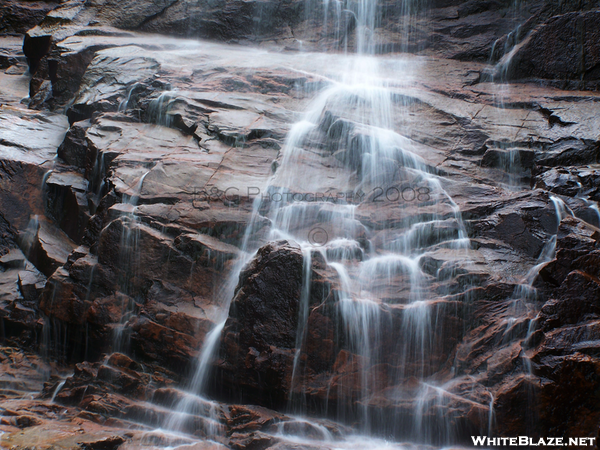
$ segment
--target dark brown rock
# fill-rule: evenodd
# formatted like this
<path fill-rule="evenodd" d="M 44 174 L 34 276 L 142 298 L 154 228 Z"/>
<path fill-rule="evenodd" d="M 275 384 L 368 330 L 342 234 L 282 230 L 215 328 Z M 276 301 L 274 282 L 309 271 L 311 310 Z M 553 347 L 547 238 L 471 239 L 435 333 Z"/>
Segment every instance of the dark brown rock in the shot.
<path fill-rule="evenodd" d="M 88 183 L 82 175 L 76 172 L 53 172 L 46 181 L 47 190 L 46 201 L 46 210 L 48 214 L 75 243 L 80 244 L 90 217 L 88 206 L 88 202 L 86 194 L 88 190 Z"/>
<path fill-rule="evenodd" d="M 282 414 L 276 412 L 259 406 L 231 405 L 228 409 L 226 416 L 227 425 L 229 432 L 243 434 L 263 430 L 272 430 L 274 425 L 288 418 Z"/>
<path fill-rule="evenodd" d="M 591 320 L 597 320 L 600 316 L 600 284 L 597 278 L 584 272 L 577 270 L 573 270 L 565 279 L 553 295 L 554 299 L 546 303 L 543 307 L 540 314 L 540 325 L 544 331 L 570 324 L 572 325 Z"/>
<path fill-rule="evenodd" d="M 2 135 L 2 148 L 11 152 L 3 153 L 0 171 L 2 175 L 0 182 L 0 209 L 5 220 L 13 227 L 24 232 L 32 218 L 36 215 L 41 218 L 44 213 L 44 200 L 42 188 L 42 183 L 50 167 L 43 164 L 53 159 L 57 147 L 63 139 L 67 126 L 63 116 L 45 112 L 35 112 L 21 109 L 3 108 L 3 119 L 0 123 L 0 128 Z"/>
<path fill-rule="evenodd" d="M 590 11 L 586 12 L 575 12 L 554 17 L 534 31 L 523 43 L 509 61 L 505 62 L 508 79 L 539 78 L 554 80 L 560 80 L 567 87 L 569 80 L 582 88 L 596 89 L 600 75 L 600 32 L 597 25 L 600 18 L 600 11 Z"/>
<path fill-rule="evenodd" d="M 494 404 L 497 423 L 499 424 L 498 428 L 498 432 L 503 434 L 518 435 L 528 433 L 534 433 L 538 437 L 538 429 L 539 423 L 534 415 L 538 408 L 537 401 L 539 393 L 539 388 L 533 379 L 522 375 L 508 378 L 501 384 L 500 388 L 497 392 Z"/>
<path fill-rule="evenodd" d="M 28 258 L 36 267 L 40 272 L 49 277 L 59 268 L 65 264 L 69 255 L 76 245 L 68 236 L 58 229 L 52 224 L 46 221 L 38 222 L 32 221 L 33 228 L 30 226 L 21 238 L 21 247 Z"/>
<path fill-rule="evenodd" d="M 131 343 L 133 347 L 139 355 L 151 361 L 156 361 L 175 371 L 184 372 L 188 369 L 193 361 L 193 357 L 196 356 L 201 340 L 205 335 L 189 334 L 181 332 L 174 328 L 170 328 L 152 321 L 148 317 L 139 316 L 133 318 L 129 323 L 128 327 L 131 329 Z"/>
<path fill-rule="evenodd" d="M 543 241 L 534 235 L 528 228 L 522 217 L 517 213 L 510 213 L 505 216 L 500 216 L 501 222 L 496 226 L 496 231 L 501 238 L 505 241 L 510 242 L 512 246 L 526 253 L 531 257 L 537 257 L 542 249 L 543 245 Z"/>
<path fill-rule="evenodd" d="M 231 304 L 229 318 L 224 329 L 218 364 L 221 390 L 229 392 L 231 396 L 259 402 L 266 406 L 281 406 L 286 400 L 290 387 L 290 381 L 296 336 L 298 309 L 302 279 L 303 256 L 299 247 L 286 241 L 280 241 L 261 248 L 250 264 L 242 271 L 236 294 Z"/>
<path fill-rule="evenodd" d="M 229 260 L 234 259 L 239 255 L 239 251 L 237 247 L 224 243 L 210 236 L 204 235 L 199 235 L 185 234 L 177 237 L 174 242 L 174 245 L 183 252 L 190 255 L 193 259 L 203 265 L 222 268 L 225 262 Z"/>
<path fill-rule="evenodd" d="M 21 1 L 3 0 L 0 4 L 0 33 L 3 34 L 13 33 L 18 34 L 23 34 L 27 31 L 40 23 L 45 18 L 46 14 L 58 5 L 58 2 L 52 1 Z"/>
<path fill-rule="evenodd" d="M 600 157 L 600 142 L 589 141 L 578 139 L 568 138 L 566 139 L 561 139 L 545 147 L 542 152 L 536 153 L 536 164 L 543 166 L 573 166 L 593 163 L 598 161 Z"/>
<path fill-rule="evenodd" d="M 89 145 L 86 139 L 86 132 L 90 125 L 88 121 L 80 121 L 72 125 L 67 132 L 64 140 L 57 150 L 57 155 L 68 164 L 84 170 L 89 173 L 96 160 L 96 155 L 89 149 Z"/>
<path fill-rule="evenodd" d="M 93 442 L 85 442 L 81 444 L 81 448 L 87 450 L 116 450 L 119 446 L 125 442 L 124 438 L 120 436 L 112 436 Z"/>
<path fill-rule="evenodd" d="M 229 440 L 230 447 L 235 450 L 265 450 L 271 447 L 278 442 L 278 439 L 270 435 L 261 433 L 253 433 L 245 434 L 233 433 Z"/>
<path fill-rule="evenodd" d="M 32 265 L 18 248 L 4 248 L 5 254 L 0 257 L 0 326 L 5 339 L 17 338 L 24 346 L 33 344 L 32 338 L 36 332 L 40 330 L 39 316 L 36 307 L 40 295 L 45 285 L 46 277 Z"/>
<path fill-rule="evenodd" d="M 581 221 L 571 217 L 566 217 L 561 223 L 558 229 L 557 240 L 556 255 L 555 259 L 543 267 L 540 271 L 540 280 L 554 287 L 560 286 L 570 273 L 575 270 L 580 270 L 593 276 L 598 278 L 599 270 L 597 265 L 598 257 L 598 240 L 600 237 L 596 231 Z"/>

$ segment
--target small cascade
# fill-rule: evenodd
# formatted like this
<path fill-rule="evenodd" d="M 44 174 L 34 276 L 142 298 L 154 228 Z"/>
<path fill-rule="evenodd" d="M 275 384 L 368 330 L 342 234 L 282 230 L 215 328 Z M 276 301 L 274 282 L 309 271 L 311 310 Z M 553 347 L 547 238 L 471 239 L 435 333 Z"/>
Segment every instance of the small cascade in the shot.
<path fill-rule="evenodd" d="M 128 295 L 134 291 L 135 278 L 139 270 L 141 270 L 139 257 L 138 244 L 140 235 L 138 219 L 136 213 L 136 208 L 142 191 L 144 179 L 152 171 L 150 169 L 140 176 L 135 186 L 122 196 L 122 203 L 124 207 L 125 214 L 123 216 L 122 229 L 122 233 L 120 241 L 120 267 L 126 269 L 122 275 L 122 292 Z M 127 353 L 129 348 L 129 339 L 125 332 L 127 323 L 134 312 L 134 301 L 130 298 L 124 298 L 123 312 L 120 323 L 114 331 L 113 349 L 118 352 Z"/>
<path fill-rule="evenodd" d="M 329 263 L 331 267 L 337 272 L 340 282 L 340 290 L 338 306 L 345 332 L 345 337 L 352 352 L 362 357 L 363 370 L 360 371 L 360 385 L 361 389 L 360 398 L 367 398 L 376 381 L 368 369 L 375 361 L 379 360 L 381 355 L 377 355 L 381 338 L 378 333 L 379 328 L 377 326 L 382 320 L 381 316 L 380 305 L 368 298 L 352 298 L 351 294 L 355 292 L 352 287 L 350 279 L 345 266 L 340 263 Z M 362 432 L 369 432 L 370 421 L 368 404 L 364 402 L 357 413 L 362 419 Z M 353 395 L 350 391 L 345 394 L 343 384 L 338 390 L 341 397 Z M 339 410 L 344 411 L 344 407 L 340 405 Z M 341 420 L 346 419 L 342 415 Z"/>
<path fill-rule="evenodd" d="M 493 393 L 489 393 L 490 397 L 489 407 L 488 420 L 488 434 L 487 432 L 488 437 L 492 437 L 495 435 L 493 434 L 495 423 L 494 402 L 495 401 Z"/>
<path fill-rule="evenodd" d="M 425 423 L 425 412 L 433 409 L 435 416 L 443 414 L 449 399 L 453 396 L 443 386 L 441 387 L 423 382 L 421 386 L 420 390 L 417 396 L 417 413 L 414 425 L 414 434 L 418 435 L 435 433 L 430 420 Z M 452 438 L 451 434 L 452 430 L 448 427 L 446 422 L 438 419 L 436 424 L 442 424 L 443 429 L 436 432 L 442 436 L 443 442 L 449 442 Z"/>
<path fill-rule="evenodd" d="M 594 202 L 588 201 L 589 202 L 588 204 L 590 207 L 596 214 L 598 218 L 598 225 L 600 228 L 600 209 L 597 202 Z"/>
<path fill-rule="evenodd" d="M 141 193 L 143 185 L 144 180 L 151 170 L 147 170 L 138 180 L 134 188 L 130 190 L 130 194 L 123 194 L 123 199 L 122 203 L 128 205 L 135 207 L 137 206 Z"/>
<path fill-rule="evenodd" d="M 43 316 L 42 336 L 41 343 L 41 354 L 44 360 L 48 362 L 53 360 L 62 361 L 67 361 L 69 356 L 67 352 L 69 336 L 67 327 L 60 321 L 52 317 Z M 53 289 L 51 301 L 54 301 L 55 293 Z"/>
<path fill-rule="evenodd" d="M 397 443 L 382 439 L 361 435 L 334 436 L 333 441 L 328 437 L 320 437 L 329 433 L 316 423 L 306 421 L 309 423 L 296 423 L 296 427 L 281 427 L 281 431 L 274 435 L 281 440 L 284 445 L 288 444 L 290 448 L 303 448 L 331 450 L 415 450 L 432 449 L 433 447 L 418 445 L 407 443 Z"/>
<path fill-rule="evenodd" d="M 50 403 L 54 403 L 56 397 L 66 383 L 68 377 L 67 377 L 59 383 L 53 392 L 51 399 L 50 398 Z"/>
<path fill-rule="evenodd" d="M 588 208 L 591 213 L 585 221 L 596 227 L 600 228 L 600 209 L 597 202 L 588 199 L 583 197 L 578 196 L 579 200 L 580 198 Z"/>
<path fill-rule="evenodd" d="M 558 228 L 563 218 L 568 215 L 573 216 L 573 213 L 559 197 L 551 196 L 550 199 L 553 204 L 557 221 L 557 231 L 544 245 L 537 259 L 536 263 L 521 280 L 514 290 L 511 301 L 511 305 L 508 311 L 507 328 L 505 340 L 511 337 L 510 330 L 520 315 L 525 314 L 531 309 L 530 304 L 537 299 L 537 291 L 533 285 L 539 273 L 543 266 L 552 260 L 555 256 Z M 531 319 L 529 323 L 527 334 L 523 342 L 527 343 L 535 330 L 535 319 Z M 524 355 L 525 364 L 528 368 L 528 372 L 531 373 L 531 368 L 530 361 Z"/>
<path fill-rule="evenodd" d="M 295 403 L 294 394 L 294 387 L 296 383 L 300 364 L 301 349 L 305 341 L 307 323 L 308 319 L 311 287 L 312 254 L 310 248 L 303 248 L 303 283 L 299 306 L 298 323 L 296 338 L 296 351 L 294 356 L 291 383 L 292 388 L 290 394 L 288 408 L 293 409 Z"/>
<path fill-rule="evenodd" d="M 53 164 L 53 168 L 46 171 L 42 178 L 41 188 L 43 203 L 45 206 L 47 202 L 47 181 L 54 170 L 54 162 Z"/>
<path fill-rule="evenodd" d="M 202 348 L 199 353 L 197 369 L 193 378 L 190 384 L 190 392 L 202 393 L 206 385 L 211 368 L 210 363 L 215 355 L 218 346 L 221 333 L 225 325 L 226 321 L 224 320 L 217 324 L 207 335 Z"/>
<path fill-rule="evenodd" d="M 527 273 L 515 290 L 513 297 L 514 299 L 534 300 L 536 296 L 536 291 L 533 284 L 540 270 L 545 264 L 554 259 L 556 247 L 558 228 L 563 218 L 567 216 L 574 216 L 573 211 L 565 204 L 563 200 L 555 196 L 551 196 L 550 199 L 554 206 L 557 223 L 557 232 L 545 243 L 535 264 Z"/>
<path fill-rule="evenodd" d="M 48 206 L 48 187 L 47 183 L 50 177 L 54 171 L 56 167 L 56 163 L 58 158 L 58 154 L 51 160 L 50 167 L 44 174 L 42 178 L 40 189 L 42 201 L 42 205 L 44 213 L 45 213 Z M 46 167 L 49 165 L 47 163 L 43 165 Z M 36 218 L 37 221 L 37 215 Z"/>
<path fill-rule="evenodd" d="M 174 91 L 164 91 L 155 99 L 151 100 L 146 111 L 147 122 L 168 127 L 172 126 L 173 120 L 171 110 L 177 100 L 177 92 L 173 90 Z"/>
<path fill-rule="evenodd" d="M 545 243 L 538 257 L 535 265 L 531 267 L 514 290 L 507 313 L 507 326 L 503 344 L 507 344 L 515 339 L 520 339 L 522 351 L 521 358 L 525 374 L 531 379 L 534 374 L 531 358 L 527 355 L 527 350 L 531 344 L 531 339 L 535 331 L 539 313 L 535 314 L 537 295 L 537 290 L 533 285 L 540 271 L 546 264 L 554 259 L 557 241 L 558 229 L 563 218 L 574 215 L 562 199 L 556 196 L 549 196 L 554 208 L 557 222 L 555 234 Z M 518 333 L 513 330 L 518 323 L 518 318 L 525 316 L 533 317 L 528 320 L 526 333 Z M 537 410 L 534 406 L 536 401 L 534 389 L 528 384 L 527 393 L 527 400 L 531 411 Z M 534 430 L 536 419 L 532 414 L 527 425 L 528 429 Z"/>
<path fill-rule="evenodd" d="M 523 339 L 523 343 L 526 347 L 528 345 L 533 334 L 537 326 L 535 326 L 539 316 L 539 314 L 529 321 L 527 332 L 524 341 Z M 527 356 L 525 351 L 522 359 L 528 375 L 533 375 L 533 368 L 530 360 Z"/>
<path fill-rule="evenodd" d="M 201 420 L 203 428 L 203 435 L 210 439 L 215 439 L 223 435 L 224 429 L 219 421 L 217 404 L 201 396 L 208 380 L 211 368 L 211 362 L 218 348 L 219 340 L 225 321 L 218 324 L 207 334 L 199 354 L 195 374 L 182 398 L 173 408 L 168 420 L 164 425 L 165 430 L 176 433 L 183 433 L 194 426 L 189 422 Z"/>
<path fill-rule="evenodd" d="M 488 62 L 490 67 L 483 75 L 484 80 L 491 82 L 491 93 L 493 97 L 494 115 L 497 123 L 504 123 L 506 118 L 511 116 L 511 87 L 508 81 L 510 66 L 513 55 L 517 52 L 524 37 L 523 26 L 521 14 L 521 0 L 513 0 L 507 10 L 506 15 L 515 26 L 507 35 L 495 41 L 492 46 Z M 499 155 L 496 167 L 502 171 L 503 175 L 499 180 L 502 187 L 511 191 L 518 191 L 525 188 L 529 188 L 531 174 L 531 170 L 523 159 L 524 153 L 522 148 L 512 141 L 516 141 L 518 133 L 513 136 L 506 136 L 505 140 L 494 143 Z"/>
<path fill-rule="evenodd" d="M 194 375 L 181 393 L 181 398 L 171 405 L 167 418 L 156 432 L 176 436 L 183 436 L 193 434 L 194 430 L 200 430 L 202 435 L 210 441 L 219 442 L 224 436 L 224 427 L 220 413 L 219 403 L 213 401 L 203 396 L 209 382 L 212 369 L 212 364 L 219 347 L 221 334 L 225 326 L 230 302 L 233 296 L 238 280 L 230 277 L 216 294 L 216 298 L 220 300 L 224 305 L 222 317 L 217 318 L 218 322 L 213 329 L 206 334 L 202 347 L 199 351 L 195 366 Z M 240 256 L 233 271 L 238 274 L 255 254 L 251 253 Z M 246 243 L 249 235 L 246 230 Z"/>
<path fill-rule="evenodd" d="M 90 272 L 90 278 L 88 284 L 86 288 L 86 299 L 85 297 L 86 302 L 91 300 L 92 298 L 92 293 L 93 283 L 96 267 L 96 265 L 92 265 Z"/>
<path fill-rule="evenodd" d="M 510 19 L 510 22 L 514 24 L 514 28 L 506 35 L 496 40 L 492 45 L 488 62 L 490 65 L 497 61 L 499 62 L 494 75 L 496 81 L 502 82 L 506 81 L 506 72 L 507 64 L 504 63 L 511 58 L 516 46 L 522 41 L 525 36 L 523 28 L 525 18 L 521 17 L 522 7 L 521 8 L 522 0 L 512 0 L 506 11 L 506 17 Z"/>
<path fill-rule="evenodd" d="M 128 109 L 132 107 L 132 101 L 134 97 L 139 91 L 144 89 L 144 85 L 140 83 L 136 82 L 132 86 L 128 88 L 126 98 L 119 103 L 118 112 L 124 112 L 128 110 Z"/>
<path fill-rule="evenodd" d="M 333 50 L 363 54 L 378 54 L 389 51 L 389 44 L 382 32 L 389 24 L 386 20 L 386 9 L 391 5 L 378 1 L 370 1 L 364 0 L 349 2 L 338 0 L 326 0 L 319 2 L 312 0 L 305 0 L 305 18 L 312 26 L 302 37 L 315 44 L 322 49 Z M 417 44 L 412 33 L 417 27 L 417 16 L 427 14 L 426 2 L 422 0 L 404 0 L 393 6 L 398 9 L 399 23 L 395 24 L 398 29 L 398 38 L 393 47 L 398 51 L 406 52 L 410 49 L 414 50 Z M 302 49 L 304 42 L 296 38 L 298 44 Z"/>
<path fill-rule="evenodd" d="M 323 442 L 329 442 L 338 444 L 339 442 L 328 428 L 322 424 L 303 417 L 298 417 L 292 416 L 290 420 L 276 424 L 276 431 L 273 436 L 279 437 L 297 442 L 302 441 L 306 443 L 314 442 L 316 440 Z"/>
<path fill-rule="evenodd" d="M 91 173 L 89 183 L 89 192 L 88 197 L 90 200 L 91 213 L 95 213 L 100 201 L 106 193 L 106 158 L 104 152 L 99 152 L 98 154 Z"/>
<path fill-rule="evenodd" d="M 31 216 L 25 231 L 20 234 L 19 239 L 19 245 L 26 257 L 30 260 L 32 259 L 32 253 L 34 245 L 37 239 L 40 226 L 40 221 L 38 215 Z"/>

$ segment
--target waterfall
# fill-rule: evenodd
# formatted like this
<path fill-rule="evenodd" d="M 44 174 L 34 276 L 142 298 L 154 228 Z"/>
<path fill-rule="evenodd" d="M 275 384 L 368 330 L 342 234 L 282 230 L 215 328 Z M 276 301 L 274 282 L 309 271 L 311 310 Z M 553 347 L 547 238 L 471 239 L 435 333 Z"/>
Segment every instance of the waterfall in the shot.
<path fill-rule="evenodd" d="M 294 356 L 291 380 L 291 389 L 289 399 L 289 407 L 294 409 L 294 401 L 293 397 L 294 387 L 298 374 L 301 352 L 302 347 L 304 343 L 306 334 L 306 327 L 308 319 L 311 285 L 311 277 L 312 261 L 310 248 L 303 248 L 303 282 L 299 308 L 297 333 L 296 334 L 296 351 Z"/>
<path fill-rule="evenodd" d="M 334 14 L 349 14 L 356 19 L 355 33 L 356 55 L 349 58 L 342 77 L 330 79 L 327 87 L 314 93 L 314 98 L 301 119 L 291 128 L 277 162 L 277 169 L 263 190 L 269 196 L 256 198 L 242 249 L 246 256 L 255 253 L 258 245 L 250 237 L 266 217 L 271 225 L 266 240 L 288 239 L 299 243 L 304 258 L 295 351 L 288 409 L 301 416 L 308 414 L 304 382 L 305 372 L 302 360 L 313 294 L 311 289 L 312 263 L 317 253 L 336 276 L 334 304 L 344 344 L 359 369 L 356 385 L 336 384 L 338 405 L 322 405 L 323 410 L 334 410 L 337 420 L 356 423 L 362 433 L 377 432 L 375 425 L 383 413 L 369 402 L 376 391 L 385 388 L 372 370 L 385 360 L 393 368 L 390 383 L 396 397 L 408 396 L 413 399 L 411 410 L 406 416 L 387 421 L 387 432 L 395 433 L 393 422 L 404 421 L 411 437 L 426 441 L 425 431 L 443 430 L 442 442 L 449 439 L 450 419 L 439 414 L 432 419 L 430 410 L 445 406 L 449 394 L 435 378 L 440 363 L 433 354 L 440 347 L 447 294 L 435 286 L 436 282 L 450 277 L 457 265 L 468 263 L 470 245 L 458 206 L 444 188 L 445 181 L 416 151 L 408 129 L 403 128 L 403 118 L 410 113 L 412 101 L 402 94 L 402 85 L 392 85 L 380 75 L 375 34 L 380 19 L 377 2 L 364 0 L 348 5 L 351 10 L 340 12 L 339 3 L 325 3 L 323 30 L 329 22 L 332 4 Z M 381 352 L 385 336 L 379 331 L 392 320 L 393 313 L 402 316 L 397 342 L 390 356 Z M 444 251 L 453 250 L 453 260 L 441 265 L 433 274 L 423 271 L 424 258 Z M 402 2 L 408 27 L 417 2 Z M 372 225 L 365 217 L 370 213 L 381 216 L 382 225 Z M 197 375 L 206 371 L 208 360 L 200 362 Z M 243 266 L 238 264 L 238 271 L 231 278 L 236 281 Z M 334 22 L 340 25 L 343 21 L 339 15 Z M 201 386 L 194 386 L 194 393 L 201 392 Z M 486 401 L 480 408 L 490 409 Z M 408 73 L 397 78 L 410 78 Z M 410 385 L 416 379 L 417 387 Z"/>
<path fill-rule="evenodd" d="M 277 436 L 304 444 L 313 433 L 315 440 L 330 441 L 334 438 L 306 417 L 318 411 L 343 423 L 350 423 L 359 434 L 397 436 L 423 443 L 453 444 L 459 432 L 455 403 L 465 404 L 481 415 L 481 433 L 492 434 L 495 422 L 494 395 L 486 390 L 481 399 L 460 386 L 467 377 L 447 368 L 445 349 L 447 316 L 460 317 L 466 306 L 457 304 L 471 285 L 466 276 L 461 286 L 446 286 L 458 274 L 468 274 L 470 241 L 459 207 L 450 194 L 447 181 L 411 139 L 411 129 L 405 125 L 414 103 L 404 88 L 415 72 L 398 73 L 394 83 L 384 77 L 378 52 L 377 30 L 381 20 L 378 2 L 362 0 L 355 2 L 326 1 L 318 11 L 322 22 L 321 33 L 335 35 L 343 51 L 355 50 L 337 76 L 328 74 L 311 94 L 312 102 L 290 130 L 274 165 L 274 173 L 254 201 L 252 215 L 243 240 L 242 255 L 220 295 L 226 311 L 243 268 L 263 243 L 283 239 L 298 242 L 303 256 L 296 334 L 287 407 L 295 425 L 278 424 Z M 348 354 L 346 363 L 354 371 L 351 377 L 330 382 L 323 405 L 310 397 L 306 356 L 311 312 L 322 299 L 317 299 L 312 266 L 321 260 L 331 275 L 331 303 L 339 346 Z M 212 439 L 221 431 L 209 400 L 202 396 L 225 322 L 225 318 L 209 333 L 199 354 L 195 375 L 164 428 L 181 433 L 192 416 L 202 416 L 214 425 Z M 532 295 L 532 284 L 541 267 L 555 256 L 556 236 L 546 243 L 537 261 L 508 300 L 521 308 Z M 501 162 L 509 176 L 507 187 L 512 190 L 521 188 L 520 152 L 498 141 L 499 149 L 505 151 Z M 164 92 L 151 105 L 156 122 L 165 124 L 172 104 L 171 92 Z M 404 1 L 404 30 L 408 30 L 420 3 Z M 552 198 L 558 221 L 568 210 L 557 198 Z M 389 413 L 382 404 L 381 392 L 385 392 L 387 406 L 401 404 L 402 412 Z M 500 92 L 495 105 L 499 115 L 504 112 L 505 90 Z M 271 225 L 261 241 L 253 235 L 266 221 Z M 352 448 L 352 440 L 365 437 L 347 436 L 339 448 Z M 507 318 L 507 340 L 516 321 L 515 317 Z M 534 321 L 530 321 L 526 341 L 535 330 Z M 411 38 L 407 31 L 403 45 L 407 46 Z"/>
<path fill-rule="evenodd" d="M 119 11 L 114 2 L 70 2 L 55 9 L 34 28 L 25 34 L 21 55 L 16 36 L 5 38 L 10 52 L 0 55 L 1 77 L 9 89 L 2 97 L 0 191 L 0 330 L 3 398 L 1 437 L 13 444 L 39 443 L 40 430 L 52 431 L 48 445 L 69 441 L 88 448 L 384 450 L 460 448 L 488 437 L 502 440 L 554 433 L 592 442 L 599 418 L 590 389 L 600 378 L 593 370 L 600 344 L 600 309 L 592 302 L 598 289 L 598 169 L 600 121 L 587 118 L 600 97 L 586 90 L 599 84 L 598 72 L 589 63 L 591 24 L 600 14 L 596 5 L 503 1 L 348 0 L 232 1 L 216 2 L 149 2 Z M 29 78 L 13 79 L 25 62 L 32 66 Z"/>

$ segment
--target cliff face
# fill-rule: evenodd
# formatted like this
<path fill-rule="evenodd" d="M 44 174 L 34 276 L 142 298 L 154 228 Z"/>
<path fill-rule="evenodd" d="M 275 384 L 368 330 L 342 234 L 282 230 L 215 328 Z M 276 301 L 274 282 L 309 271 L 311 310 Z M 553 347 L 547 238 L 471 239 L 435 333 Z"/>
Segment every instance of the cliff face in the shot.
<path fill-rule="evenodd" d="M 596 436 L 600 419 L 598 404 L 600 309 L 600 122 L 598 110 L 598 5 L 594 2 L 433 1 L 426 4 L 379 2 L 369 42 L 385 88 L 391 128 L 402 144 L 384 159 L 378 184 L 363 186 L 356 180 L 369 170 L 365 157 L 385 131 L 333 101 L 320 102 L 312 133 L 298 145 L 306 154 L 293 163 L 306 170 L 306 181 L 295 186 L 288 153 L 304 111 L 315 111 L 314 98 L 343 84 L 354 57 L 341 51 L 359 46 L 352 6 L 340 12 L 307 2 L 72 1 L 63 3 L 4 2 L 0 43 L 0 249 L 1 427 L 11 445 L 32 446 L 41 435 L 50 446 L 98 448 L 195 444 L 199 448 L 298 448 L 291 435 L 314 439 L 307 448 L 330 448 L 352 429 L 430 444 L 468 442 L 470 435 Z M 278 219 L 265 213 L 279 202 L 272 194 L 283 185 L 287 193 L 320 198 L 301 216 L 321 225 L 303 231 L 303 223 L 288 225 L 313 247 L 268 234 Z M 389 271 L 361 271 L 371 252 L 385 257 L 400 235 L 420 255 L 413 267 L 403 259 Z M 365 278 L 379 298 L 348 311 L 349 293 L 338 266 L 344 260 L 351 279 Z M 414 273 L 419 273 L 419 299 L 430 301 L 426 342 L 414 352 L 417 328 Z M 343 216 L 325 198 L 347 196 L 352 186 L 352 216 Z M 212 358 L 202 360 L 203 350 L 223 326 Z M 180 388 L 199 389 L 222 404 L 187 394 Z M 280 411 L 323 418 L 305 422 Z M 187 40 L 141 33 L 150 32 L 212 41 Z M 184 434 L 150 433 L 156 427 Z M 264 184 L 278 172 L 280 185 Z M 349 95 L 356 110 L 366 104 Z M 352 236 L 343 246 L 332 238 Z M 41 392 L 24 401 L 24 393 Z"/>

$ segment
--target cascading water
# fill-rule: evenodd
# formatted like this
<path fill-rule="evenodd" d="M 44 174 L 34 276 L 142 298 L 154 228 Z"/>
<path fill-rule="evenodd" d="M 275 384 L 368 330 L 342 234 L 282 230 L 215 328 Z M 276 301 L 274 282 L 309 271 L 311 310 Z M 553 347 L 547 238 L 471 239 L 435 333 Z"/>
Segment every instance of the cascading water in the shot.
<path fill-rule="evenodd" d="M 52 396 L 50 400 L 50 403 L 54 403 L 56 397 L 61 390 L 64 386 L 66 382 L 66 379 L 58 383 L 57 387 L 54 390 Z"/>
<path fill-rule="evenodd" d="M 215 439 L 223 434 L 223 428 L 217 417 L 217 404 L 199 395 L 205 388 L 210 370 L 210 362 L 212 358 L 225 322 L 224 320 L 209 332 L 199 353 L 196 372 L 182 398 L 178 401 L 164 426 L 167 431 L 176 433 L 185 432 L 187 428 L 199 427 L 194 421 L 200 421 L 203 434 L 209 439 Z"/>
<path fill-rule="evenodd" d="M 152 100 L 148 106 L 147 114 L 149 122 L 168 127 L 172 125 L 173 120 L 170 111 L 173 105 L 177 100 L 175 91 L 165 91 L 159 95 L 156 99 Z M 124 107 L 126 108 L 129 102 L 129 98 Z"/>
<path fill-rule="evenodd" d="M 531 300 L 535 299 L 536 291 L 533 284 L 540 270 L 545 264 L 554 259 L 557 239 L 558 228 L 563 218 L 568 215 L 574 216 L 573 214 L 559 197 L 551 196 L 550 199 L 554 207 L 557 223 L 557 233 L 547 241 L 543 247 L 537 259 L 536 263 L 527 273 L 514 291 L 513 298 L 518 299 Z"/>
<path fill-rule="evenodd" d="M 534 266 L 530 268 L 526 274 L 515 288 L 507 310 L 506 329 L 503 344 L 508 344 L 513 340 L 520 340 L 522 349 L 521 358 L 526 378 L 533 379 L 534 372 L 531 360 L 527 353 L 530 346 L 530 341 L 536 329 L 536 322 L 538 318 L 537 307 L 535 303 L 537 299 L 537 292 L 534 283 L 540 271 L 546 264 L 554 259 L 556 248 L 558 232 L 562 219 L 569 215 L 573 217 L 573 213 L 559 197 L 551 196 L 550 199 L 553 205 L 556 219 L 556 232 L 544 245 Z M 527 402 L 531 413 L 528 418 L 527 429 L 533 431 L 536 426 L 537 407 L 535 407 L 536 395 L 533 387 L 529 385 L 527 389 Z M 525 335 L 514 330 L 515 326 L 518 322 L 518 317 L 530 317 Z"/>
<path fill-rule="evenodd" d="M 458 206 L 445 191 L 443 179 L 415 152 L 407 130 L 398 125 L 411 108 L 411 100 L 401 93 L 401 84 L 392 86 L 379 75 L 377 58 L 367 55 L 376 51 L 375 33 L 378 21 L 378 4 L 373 1 L 356 2 L 351 12 L 356 21 L 356 56 L 351 58 L 344 77 L 330 81 L 329 87 L 318 93 L 302 119 L 292 127 L 280 155 L 276 172 L 255 202 L 253 215 L 243 248 L 246 258 L 256 250 L 256 244 L 249 237 L 267 217 L 271 225 L 266 240 L 289 239 L 300 244 L 304 257 L 304 267 L 289 404 L 289 409 L 300 416 L 309 413 L 305 397 L 303 352 L 311 300 L 311 263 L 318 255 L 336 275 L 335 308 L 344 341 L 359 366 L 358 387 L 340 383 L 334 387 L 338 404 L 322 405 L 323 412 L 331 409 L 339 420 L 359 423 L 361 432 L 374 432 L 382 413 L 369 403 L 376 389 L 383 389 L 372 368 L 390 356 L 382 353 L 383 337 L 379 331 L 393 314 L 402 314 L 401 338 L 393 350 L 392 397 L 413 397 L 413 406 L 407 415 L 388 422 L 404 421 L 411 424 L 403 426 L 407 435 L 423 441 L 438 428 L 444 429 L 442 441 L 451 439 L 448 420 L 440 415 L 432 419 L 429 409 L 437 407 L 447 393 L 433 376 L 440 364 L 432 354 L 441 334 L 432 330 L 442 327 L 447 292 L 440 292 L 435 281 L 449 277 L 458 261 L 467 264 L 469 243 Z M 453 251 L 453 261 L 443 263 L 434 273 L 426 273 L 421 266 L 425 256 L 447 250 Z M 374 225 L 365 218 L 368 210 L 382 215 L 383 225 Z M 207 371 L 202 356 L 198 374 Z M 410 2 L 402 2 L 408 13 L 415 5 Z M 183 404 L 177 408 L 187 414 L 189 407 Z M 396 430 L 386 429 L 385 433 L 394 434 Z M 192 386 L 197 393 L 202 386 Z M 203 355 L 211 355 L 205 347 Z"/>
<path fill-rule="evenodd" d="M 135 283 L 136 274 L 140 269 L 138 245 L 139 239 L 139 224 L 135 209 L 142 191 L 144 180 L 151 170 L 146 170 L 137 180 L 135 184 L 128 192 L 123 194 L 122 202 L 124 210 L 120 248 L 120 266 L 126 270 L 122 275 L 122 283 L 123 291 L 129 294 L 133 288 L 132 284 Z M 128 352 L 129 342 L 128 336 L 124 333 L 128 321 L 133 311 L 133 305 L 131 299 L 125 297 L 123 299 L 121 322 L 114 331 L 114 350 L 120 352 Z"/>
<path fill-rule="evenodd" d="M 494 115 L 498 123 L 503 123 L 504 118 L 511 115 L 511 85 L 507 82 L 512 58 L 518 49 L 518 45 L 524 38 L 522 28 L 524 18 L 521 18 L 522 1 L 515 0 L 510 3 L 505 15 L 514 28 L 508 34 L 494 42 L 491 48 L 489 60 L 490 72 L 483 76 L 493 82 L 490 85 L 493 99 Z M 522 159 L 522 146 L 513 141 L 517 140 L 518 131 L 514 136 L 508 135 L 494 145 L 499 149 L 499 159 L 498 166 L 501 170 L 502 174 L 500 181 L 505 189 L 517 191 L 529 183 L 531 172 Z"/>

